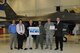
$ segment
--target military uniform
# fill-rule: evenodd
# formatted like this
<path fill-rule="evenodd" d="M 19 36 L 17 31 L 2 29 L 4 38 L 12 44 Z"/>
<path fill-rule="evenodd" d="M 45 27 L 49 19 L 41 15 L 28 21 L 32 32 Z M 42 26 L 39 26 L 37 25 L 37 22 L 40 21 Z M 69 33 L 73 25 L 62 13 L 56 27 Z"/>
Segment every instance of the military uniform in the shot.
<path fill-rule="evenodd" d="M 39 42 L 42 50 L 43 49 L 43 45 L 45 34 L 45 30 L 43 26 L 39 26 L 40 31 L 40 35 L 37 35 L 36 38 L 36 49 L 38 48 Z"/>
<path fill-rule="evenodd" d="M 54 23 L 50 22 L 50 23 L 47 22 L 44 26 L 44 27 L 46 31 L 46 50 L 50 44 L 50 49 L 52 49 L 52 45 L 53 41 L 54 30 L 50 30 L 50 26 L 54 26 Z"/>

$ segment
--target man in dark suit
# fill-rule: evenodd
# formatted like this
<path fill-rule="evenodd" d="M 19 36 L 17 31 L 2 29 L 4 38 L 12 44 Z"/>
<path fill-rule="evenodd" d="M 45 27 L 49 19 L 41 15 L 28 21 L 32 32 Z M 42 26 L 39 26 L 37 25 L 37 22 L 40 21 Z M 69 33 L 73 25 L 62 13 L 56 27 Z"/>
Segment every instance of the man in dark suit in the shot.
<path fill-rule="evenodd" d="M 55 36 L 55 40 L 56 46 L 55 50 L 58 50 L 59 48 L 59 43 L 60 45 L 60 50 L 63 51 L 63 25 L 60 19 L 61 18 L 56 18 L 56 22 L 57 21 L 55 28 L 56 26 Z"/>

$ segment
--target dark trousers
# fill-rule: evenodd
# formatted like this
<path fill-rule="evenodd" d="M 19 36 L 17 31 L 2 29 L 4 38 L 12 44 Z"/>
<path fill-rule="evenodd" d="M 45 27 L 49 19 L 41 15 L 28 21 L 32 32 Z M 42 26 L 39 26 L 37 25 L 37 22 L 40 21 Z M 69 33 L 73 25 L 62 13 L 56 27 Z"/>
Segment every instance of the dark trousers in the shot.
<path fill-rule="evenodd" d="M 24 35 L 22 35 L 18 34 L 17 39 L 18 37 L 18 49 L 22 49 L 23 47 L 23 43 Z"/>
<path fill-rule="evenodd" d="M 63 47 L 63 37 L 55 37 L 56 48 L 58 49 L 59 48 L 59 44 L 60 44 L 60 48 L 62 51 Z"/>

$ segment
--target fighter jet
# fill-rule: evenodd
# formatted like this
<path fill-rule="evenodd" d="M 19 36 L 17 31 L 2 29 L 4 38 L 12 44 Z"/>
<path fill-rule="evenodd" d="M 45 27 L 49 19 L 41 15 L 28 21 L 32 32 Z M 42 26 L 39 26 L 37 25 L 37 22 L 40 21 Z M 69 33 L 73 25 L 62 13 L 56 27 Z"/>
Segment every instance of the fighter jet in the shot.
<path fill-rule="evenodd" d="M 0 10 L 4 11 L 6 16 L 7 17 L 0 17 L 0 19 L 15 19 L 19 18 L 28 17 L 26 16 L 17 15 L 14 11 L 9 5 L 7 2 L 7 0 L 4 0 L 4 3 L 2 4 L 0 4 Z"/>

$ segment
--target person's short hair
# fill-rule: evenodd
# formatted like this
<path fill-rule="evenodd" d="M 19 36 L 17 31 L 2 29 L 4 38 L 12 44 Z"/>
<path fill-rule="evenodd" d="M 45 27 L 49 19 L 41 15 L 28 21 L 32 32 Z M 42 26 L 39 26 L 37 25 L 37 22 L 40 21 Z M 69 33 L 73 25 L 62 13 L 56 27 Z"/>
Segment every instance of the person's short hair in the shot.
<path fill-rule="evenodd" d="M 19 19 L 19 21 L 22 21 L 22 19 Z"/>
<path fill-rule="evenodd" d="M 23 19 L 19 19 L 19 21 L 21 20 Z"/>
<path fill-rule="evenodd" d="M 50 19 L 52 18 L 47 18 Z"/>

